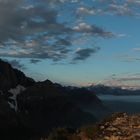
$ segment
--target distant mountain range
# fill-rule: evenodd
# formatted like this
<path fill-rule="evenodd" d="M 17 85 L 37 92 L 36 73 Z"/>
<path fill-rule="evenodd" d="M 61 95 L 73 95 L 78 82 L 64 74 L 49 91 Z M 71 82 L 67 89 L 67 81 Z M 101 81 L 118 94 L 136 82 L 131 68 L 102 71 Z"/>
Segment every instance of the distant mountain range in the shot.
<path fill-rule="evenodd" d="M 126 89 L 125 87 L 125 89 L 121 87 L 115 87 L 114 85 L 114 87 L 102 85 L 92 85 L 94 86 L 90 86 L 86 87 L 89 91 L 94 92 L 98 95 L 123 95 L 121 96 L 128 95 L 140 95 L 140 90 L 138 89 Z"/>
<path fill-rule="evenodd" d="M 93 113 L 88 112 L 87 109 L 93 110 L 100 110 L 104 108 L 101 102 L 95 94 L 95 93 L 85 88 L 65 87 L 59 84 L 52 82 L 48 80 L 40 82 L 37 82 L 31 78 L 27 77 L 24 73 L 18 70 L 13 68 L 9 63 L 0 60 L 0 131 L 3 136 L 8 139 L 14 137 L 14 139 L 18 139 L 22 140 L 27 139 L 32 135 L 42 135 L 46 134 L 54 128 L 59 127 L 63 127 L 76 128 L 86 124 L 93 123 L 98 119 L 94 117 Z M 18 134 L 20 136 L 17 138 Z"/>

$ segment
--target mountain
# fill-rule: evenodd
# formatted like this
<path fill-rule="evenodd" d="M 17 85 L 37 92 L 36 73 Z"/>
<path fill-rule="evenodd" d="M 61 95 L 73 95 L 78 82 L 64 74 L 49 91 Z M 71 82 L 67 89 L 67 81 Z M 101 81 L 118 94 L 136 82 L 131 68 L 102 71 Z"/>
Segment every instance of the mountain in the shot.
<path fill-rule="evenodd" d="M 15 88 L 18 85 L 26 86 L 27 87 L 32 85 L 36 82 L 33 79 L 26 76 L 25 75 L 25 74 L 17 69 L 12 68 L 12 66 L 8 63 L 1 60 L 0 61 L 0 84 L 1 82 L 0 86 L 0 90 L 3 91 L 7 90 L 11 88 Z"/>
<path fill-rule="evenodd" d="M 87 89 L 94 92 L 99 95 L 120 95 L 122 96 L 125 95 L 123 96 L 128 95 L 140 95 L 140 90 L 138 89 L 124 89 L 120 87 L 113 87 L 102 85 L 94 85 L 96 86 L 91 86 L 87 87 Z"/>
<path fill-rule="evenodd" d="M 93 114 L 88 111 L 89 108 L 93 110 L 97 110 L 103 108 L 101 101 L 97 97 L 94 92 L 92 92 L 84 88 L 69 87 L 65 87 L 57 83 L 54 83 L 48 80 L 40 82 L 36 82 L 31 78 L 27 77 L 24 73 L 18 70 L 13 68 L 10 64 L 1 60 L 0 61 L 0 102 L 0 128 L 1 134 L 9 138 L 17 136 L 19 134 L 22 136 L 37 135 L 41 135 L 50 132 L 53 128 L 60 127 L 77 128 L 85 124 L 94 123 L 99 118 L 95 118 Z"/>
<path fill-rule="evenodd" d="M 88 107 L 93 109 L 102 107 L 101 101 L 92 93 L 89 91 L 85 89 L 81 89 L 77 88 L 70 89 L 66 87 L 62 87 L 62 86 L 51 82 L 51 81 L 48 80 L 43 82 L 38 82 L 32 86 L 28 88 L 20 94 L 19 94 L 17 99 L 20 116 L 22 118 L 27 118 L 26 125 L 29 128 L 35 131 L 42 131 L 45 129 L 59 127 L 69 127 L 76 128 L 84 124 L 93 123 L 97 120 L 93 115 L 86 111 L 85 107 L 86 108 Z"/>

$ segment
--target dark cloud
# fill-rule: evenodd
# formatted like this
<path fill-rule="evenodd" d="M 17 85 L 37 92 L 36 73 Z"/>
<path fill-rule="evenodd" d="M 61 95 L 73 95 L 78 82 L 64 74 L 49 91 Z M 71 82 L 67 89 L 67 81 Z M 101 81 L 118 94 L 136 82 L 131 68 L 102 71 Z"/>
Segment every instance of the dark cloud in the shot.
<path fill-rule="evenodd" d="M 96 35 L 103 37 L 113 37 L 114 36 L 113 33 L 109 32 L 107 32 L 101 28 L 98 27 L 94 25 L 90 25 L 86 23 L 82 22 L 84 23 L 80 23 L 73 28 L 75 31 L 87 34 Z"/>
<path fill-rule="evenodd" d="M 41 62 L 41 60 L 37 59 L 31 59 L 30 62 L 31 63 L 35 64 Z"/>
<path fill-rule="evenodd" d="M 30 1 L 18 0 L 0 0 L 0 33 L 1 31 L 0 38 L 0 56 L 7 57 L 19 58 L 40 59 L 48 59 L 54 61 L 54 62 L 69 58 L 69 57 L 75 49 L 73 45 L 74 40 L 78 40 L 78 39 L 83 37 L 83 35 L 87 37 L 92 36 L 93 38 L 100 37 L 107 38 L 114 37 L 114 33 L 104 30 L 104 29 L 93 24 L 86 23 L 83 19 L 79 24 L 76 14 L 83 14 L 87 15 L 89 14 L 94 15 L 98 11 L 95 7 L 85 6 L 83 0 L 83 4 L 81 8 L 80 0 L 34 0 L 34 3 Z M 96 50 L 92 49 L 88 52 L 89 48 L 85 48 L 87 49 L 80 50 L 76 52 L 77 56 L 73 59 L 84 60 L 92 55 Z M 117 4 L 112 1 L 109 5 L 114 4 L 113 8 L 109 9 L 114 11 L 117 9 L 121 9 L 117 6 L 114 5 Z M 71 4 L 75 4 L 75 6 L 70 7 Z M 68 8 L 73 8 L 71 10 Z M 102 1 L 99 2 L 102 3 Z"/>
<path fill-rule="evenodd" d="M 66 56 L 69 51 L 70 50 L 65 47 L 71 45 L 71 41 L 67 39 L 70 38 L 72 31 L 73 33 L 72 29 L 63 24 L 57 22 L 57 12 L 46 7 L 45 8 L 38 6 L 21 6 L 22 1 L 16 3 L 17 1 L 7 2 L 6 5 L 3 1 L 1 2 L 0 0 L 0 3 L 4 3 L 3 6 L 4 11 L 0 12 L 5 16 L 1 16 L 0 27 L 1 34 L 0 39 L 1 44 L 0 53 L 1 56 L 5 56 L 21 58 L 38 58 L 42 59 L 46 58 L 51 59 L 54 61 L 57 61 L 62 59 Z M 12 10 L 10 13 L 10 6 Z M 9 51 L 6 51 L 8 47 Z M 11 7 L 12 3 L 14 5 Z M 7 10 L 5 10 L 6 7 Z"/>
<path fill-rule="evenodd" d="M 76 51 L 76 55 L 73 59 L 73 61 L 82 60 L 84 60 L 88 58 L 93 54 L 97 52 L 100 48 L 97 47 L 97 48 L 92 49 L 94 48 L 87 48 L 79 49 Z"/>

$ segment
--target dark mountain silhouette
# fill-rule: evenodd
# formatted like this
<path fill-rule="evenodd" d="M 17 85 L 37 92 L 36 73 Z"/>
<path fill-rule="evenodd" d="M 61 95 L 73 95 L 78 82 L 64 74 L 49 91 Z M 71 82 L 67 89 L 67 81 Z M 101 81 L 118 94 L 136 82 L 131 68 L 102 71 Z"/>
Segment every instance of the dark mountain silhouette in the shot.
<path fill-rule="evenodd" d="M 76 128 L 81 126 L 85 124 L 94 123 L 97 119 L 90 113 L 85 109 L 92 108 L 92 110 L 100 108 L 103 108 L 101 101 L 96 97 L 95 93 L 83 88 L 69 87 L 65 87 L 59 84 L 52 82 L 48 80 L 41 82 L 36 82 L 31 78 L 27 77 L 24 73 L 16 69 L 12 68 L 12 66 L 6 62 L 0 60 L 0 92 L 1 90 L 0 99 L 0 128 L 1 134 L 9 138 L 10 137 L 17 136 L 17 134 L 27 136 L 31 134 L 46 134 L 54 128 L 59 127 L 63 127 Z"/>
<path fill-rule="evenodd" d="M 73 127 L 75 128 L 88 123 L 92 123 L 96 121 L 96 118 L 89 113 L 85 112 L 85 108 L 89 107 L 93 109 L 102 107 L 101 101 L 92 93 L 89 91 L 85 89 L 80 89 L 76 88 L 74 89 L 70 89 L 66 87 L 63 87 L 57 84 L 52 83 L 52 82 L 47 80 L 47 81 L 42 82 L 38 82 L 34 85 L 28 88 L 20 94 L 18 96 L 18 104 L 20 116 L 21 118 L 26 117 L 27 118 L 27 122 L 29 123 L 25 124 L 33 130 L 42 131 L 49 126 L 49 128 L 60 127 Z"/>

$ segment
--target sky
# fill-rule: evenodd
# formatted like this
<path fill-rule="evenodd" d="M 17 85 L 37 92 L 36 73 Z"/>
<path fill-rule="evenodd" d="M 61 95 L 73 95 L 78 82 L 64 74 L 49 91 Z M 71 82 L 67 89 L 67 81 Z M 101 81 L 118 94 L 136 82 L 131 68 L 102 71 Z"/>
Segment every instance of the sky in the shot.
<path fill-rule="evenodd" d="M 140 87 L 140 8 L 140 0 L 0 0 L 0 58 L 12 64 L 12 66 L 24 71 L 26 75 L 31 77 L 38 81 L 47 79 L 67 85 L 84 86 L 92 84 L 102 84 L 114 86 L 123 86 Z"/>

